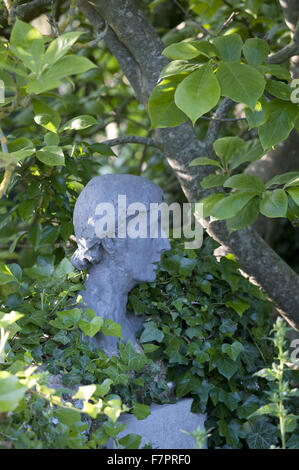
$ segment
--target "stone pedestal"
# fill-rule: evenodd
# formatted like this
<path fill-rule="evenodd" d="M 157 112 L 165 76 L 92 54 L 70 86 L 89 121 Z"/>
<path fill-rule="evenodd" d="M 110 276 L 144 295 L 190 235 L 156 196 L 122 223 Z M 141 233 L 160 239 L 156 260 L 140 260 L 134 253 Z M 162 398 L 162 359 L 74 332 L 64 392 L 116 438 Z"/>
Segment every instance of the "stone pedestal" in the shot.
<path fill-rule="evenodd" d="M 192 432 L 196 430 L 199 425 L 203 430 L 206 416 L 201 414 L 195 414 L 190 411 L 193 399 L 185 398 L 174 404 L 167 404 L 161 405 L 155 404 L 150 407 L 152 413 L 144 420 L 138 420 L 134 415 L 128 414 L 122 414 L 118 421 L 126 424 L 126 429 L 118 435 L 119 439 L 128 434 L 133 433 L 142 436 L 140 448 L 146 444 L 151 442 L 152 448 L 163 449 L 194 449 L 196 440 L 192 437 L 182 432 L 182 430 Z M 112 439 L 108 441 L 107 446 L 110 449 L 117 449 Z M 208 448 L 205 444 L 204 448 Z"/>

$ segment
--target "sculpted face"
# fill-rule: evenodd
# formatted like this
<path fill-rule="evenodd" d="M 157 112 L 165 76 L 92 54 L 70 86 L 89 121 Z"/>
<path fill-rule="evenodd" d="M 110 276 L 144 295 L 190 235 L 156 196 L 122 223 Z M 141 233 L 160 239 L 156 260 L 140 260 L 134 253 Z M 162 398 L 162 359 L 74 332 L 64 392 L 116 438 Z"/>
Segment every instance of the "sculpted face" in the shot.
<path fill-rule="evenodd" d="M 157 265 L 160 263 L 162 252 L 170 250 L 170 244 L 168 239 L 162 230 L 160 219 L 158 222 L 158 238 L 150 238 L 150 223 L 149 212 L 148 214 L 147 233 L 148 237 L 144 238 L 138 237 L 134 239 L 129 237 L 123 240 L 117 240 L 120 242 L 117 250 L 118 264 L 122 265 L 126 270 L 128 275 L 136 282 L 153 282 L 156 278 Z"/>
<path fill-rule="evenodd" d="M 105 175 L 93 178 L 83 190 L 76 203 L 74 213 L 74 224 L 78 247 L 72 259 L 73 265 L 79 269 L 89 268 L 93 265 L 103 269 L 109 269 L 118 276 L 119 281 L 122 276 L 127 285 L 134 285 L 140 282 L 153 282 L 156 277 L 157 265 L 160 261 L 162 253 L 170 249 L 170 244 L 166 234 L 162 231 L 160 213 L 153 216 L 149 209 L 151 203 L 160 204 L 163 200 L 163 194 L 161 189 L 151 181 L 145 178 L 133 175 Z M 127 232 L 127 236 L 119 236 L 119 223 L 118 214 L 123 214 Z M 111 227 L 111 221 L 116 224 L 116 230 L 107 229 L 107 226 Z M 121 203 L 120 198 L 125 198 L 125 203 L 120 210 Z M 112 217 L 110 208 L 112 207 Z"/>

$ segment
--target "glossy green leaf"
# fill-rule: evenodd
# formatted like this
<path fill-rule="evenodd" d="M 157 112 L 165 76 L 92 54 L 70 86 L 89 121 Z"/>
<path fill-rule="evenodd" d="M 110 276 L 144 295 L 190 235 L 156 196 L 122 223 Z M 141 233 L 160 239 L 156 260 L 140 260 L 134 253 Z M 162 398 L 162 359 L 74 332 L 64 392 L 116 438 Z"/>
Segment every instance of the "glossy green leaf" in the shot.
<path fill-rule="evenodd" d="M 265 59 L 268 55 L 270 50 L 268 43 L 266 41 L 259 38 L 250 38 L 246 40 L 246 41 L 243 47 L 243 52 L 245 57 L 247 61 L 250 65 L 255 66 L 260 65 Z"/>
<path fill-rule="evenodd" d="M 43 58 L 43 65 L 50 66 L 57 62 L 60 59 L 69 51 L 71 47 L 77 40 L 82 33 L 83 32 L 68 32 L 59 36 L 53 41 L 49 45 L 45 54 Z"/>
<path fill-rule="evenodd" d="M 215 141 L 213 145 L 216 154 L 220 159 L 226 167 L 230 161 L 235 154 L 243 151 L 245 143 L 242 138 L 236 137 L 226 137 L 220 138 Z"/>
<path fill-rule="evenodd" d="M 268 103 L 263 96 L 257 103 L 254 109 L 252 109 L 246 106 L 245 108 L 245 112 L 246 118 L 248 122 L 249 128 L 250 129 L 257 127 L 265 123 L 269 116 L 269 110 Z"/>
<path fill-rule="evenodd" d="M 221 88 L 221 93 L 223 96 L 230 97 L 232 100 L 246 104 L 253 109 L 256 105 L 258 100 L 264 92 L 265 84 L 265 80 L 262 74 L 255 68 L 246 64 L 240 64 L 236 62 L 226 62 L 221 63 L 216 74 L 218 80 Z"/>
<path fill-rule="evenodd" d="M 149 98 L 148 107 L 150 118 L 151 118 L 152 128 L 160 128 L 177 126 L 187 121 L 187 116 L 175 105 L 174 98 L 175 92 L 178 85 L 185 77 L 185 75 L 181 74 L 165 78 L 154 88 Z"/>
<path fill-rule="evenodd" d="M 191 120 L 194 125 L 198 118 L 212 109 L 218 103 L 220 96 L 220 88 L 217 80 L 209 64 L 208 64 L 201 67 L 197 70 L 193 72 L 180 83 L 177 88 L 174 95 L 175 103 Z"/>
<path fill-rule="evenodd" d="M 105 319 L 104 325 L 102 326 L 101 331 L 104 335 L 122 338 L 122 326 L 117 323 L 113 321 L 108 318 L 109 319 Z"/>
<path fill-rule="evenodd" d="M 148 405 L 142 404 L 135 402 L 133 402 L 133 412 L 135 416 L 138 420 L 142 420 L 146 418 L 146 417 L 150 415 L 150 409 Z"/>
<path fill-rule="evenodd" d="M 63 151 L 60 147 L 56 146 L 46 146 L 48 147 L 44 147 L 36 152 L 37 159 L 49 166 L 60 166 L 60 165 L 64 166 L 65 164 L 65 160 L 64 156 Z"/>
<path fill-rule="evenodd" d="M 287 138 L 294 126 L 297 115 L 298 117 L 299 108 L 295 105 L 291 103 L 285 102 L 278 100 L 274 100 L 269 103 L 269 117 L 267 121 L 263 125 L 259 127 L 259 135 L 263 148 L 266 150 L 276 145 Z"/>
<path fill-rule="evenodd" d="M 203 179 L 200 184 L 205 189 L 222 186 L 225 181 L 226 181 L 227 177 L 227 175 L 218 174 L 211 174 L 204 178 Z"/>
<path fill-rule="evenodd" d="M 209 158 L 204 157 L 200 157 L 190 161 L 192 162 L 188 165 L 191 166 L 208 165 L 216 166 L 221 168 L 221 167 L 220 163 L 216 160 L 213 160 Z"/>
<path fill-rule="evenodd" d="M 235 216 L 227 220 L 226 222 L 229 233 L 231 233 L 236 230 L 240 230 L 249 226 L 253 224 L 256 220 L 259 214 L 259 197 L 255 197 L 247 203 Z"/>
<path fill-rule="evenodd" d="M 287 84 L 283 82 L 275 80 L 271 80 L 267 82 L 266 87 L 266 91 L 277 98 L 282 99 L 280 100 L 290 101 L 290 98 L 292 90 L 290 86 Z"/>
<path fill-rule="evenodd" d="M 240 60 L 243 43 L 241 37 L 237 34 L 228 34 L 230 35 L 221 36 L 213 40 L 214 45 L 215 45 L 220 57 L 226 61 L 233 61 L 237 62 Z"/>
<path fill-rule="evenodd" d="M 256 193 L 252 192 L 246 192 L 236 191 L 218 202 L 213 208 L 210 214 L 218 220 L 228 219 L 235 216 L 251 199 L 253 199 Z"/>
<path fill-rule="evenodd" d="M 246 191 L 262 192 L 265 190 L 265 186 L 263 182 L 257 177 L 249 174 L 241 174 L 239 175 L 235 175 L 226 180 L 223 186 Z"/>
<path fill-rule="evenodd" d="M 226 197 L 225 193 L 217 193 L 206 197 L 206 198 L 201 199 L 200 201 L 203 205 L 203 217 L 207 217 L 211 215 L 211 212 L 214 206 L 221 200 Z"/>
<path fill-rule="evenodd" d="M 287 191 L 298 206 L 299 206 L 299 188 L 297 187 L 293 187 L 295 188 L 288 188 Z"/>
<path fill-rule="evenodd" d="M 60 132 L 68 130 L 79 130 L 87 128 L 96 124 L 97 124 L 97 120 L 92 116 L 88 115 L 83 115 L 73 118 L 68 121 L 60 128 Z"/>

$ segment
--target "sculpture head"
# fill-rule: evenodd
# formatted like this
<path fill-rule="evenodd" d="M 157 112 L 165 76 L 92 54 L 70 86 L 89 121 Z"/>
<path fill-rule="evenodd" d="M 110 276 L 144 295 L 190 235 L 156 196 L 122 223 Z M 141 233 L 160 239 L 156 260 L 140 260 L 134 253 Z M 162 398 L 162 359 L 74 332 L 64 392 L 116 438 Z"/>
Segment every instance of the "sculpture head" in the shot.
<path fill-rule="evenodd" d="M 163 191 L 151 181 L 143 177 L 132 175 L 104 175 L 93 178 L 82 191 L 77 200 L 74 211 L 74 226 L 78 248 L 72 258 L 73 265 L 80 270 L 94 266 L 105 267 L 126 278 L 127 284 L 132 286 L 140 282 L 151 282 L 155 280 L 157 264 L 160 260 L 162 252 L 170 249 L 169 240 L 162 231 L 160 219 L 158 223 L 158 237 L 154 238 L 150 237 L 150 222 L 149 211 L 151 202 L 160 204 L 163 200 Z M 143 214 L 147 221 L 147 226 L 146 236 L 133 238 L 129 235 L 122 234 L 118 215 L 125 210 L 126 214 L 126 223 L 137 214 L 127 214 L 126 209 L 133 203 L 141 203 L 146 210 L 147 214 Z M 103 227 L 103 217 L 108 215 L 98 209 L 106 205 L 115 209 L 111 226 L 116 228 L 114 232 L 110 233 L 106 222 L 105 231 Z M 126 198 L 126 207 L 120 207 L 120 196 Z"/>

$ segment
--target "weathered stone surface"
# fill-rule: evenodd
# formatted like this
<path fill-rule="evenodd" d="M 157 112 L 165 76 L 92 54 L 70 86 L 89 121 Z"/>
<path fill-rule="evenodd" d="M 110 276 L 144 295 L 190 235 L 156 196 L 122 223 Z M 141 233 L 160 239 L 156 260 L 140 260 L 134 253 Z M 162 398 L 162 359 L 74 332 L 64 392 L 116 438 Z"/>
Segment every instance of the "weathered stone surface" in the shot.
<path fill-rule="evenodd" d="M 181 431 L 183 430 L 190 432 L 195 431 L 198 426 L 204 427 L 206 416 L 201 414 L 195 414 L 190 411 L 193 399 L 185 398 L 174 404 L 168 404 L 160 405 L 156 404 L 151 406 L 151 414 L 144 420 L 139 420 L 133 415 L 125 414 L 120 417 L 118 421 L 126 424 L 126 429 L 118 435 L 119 439 L 128 434 L 134 433 L 142 436 L 140 449 L 147 443 L 152 443 L 152 448 L 165 449 L 193 449 L 195 446 L 195 439 Z M 112 438 L 106 446 L 110 449 L 117 449 Z"/>

